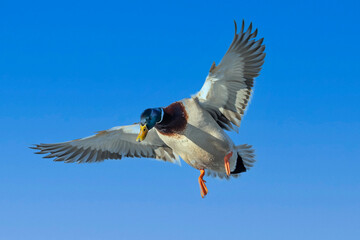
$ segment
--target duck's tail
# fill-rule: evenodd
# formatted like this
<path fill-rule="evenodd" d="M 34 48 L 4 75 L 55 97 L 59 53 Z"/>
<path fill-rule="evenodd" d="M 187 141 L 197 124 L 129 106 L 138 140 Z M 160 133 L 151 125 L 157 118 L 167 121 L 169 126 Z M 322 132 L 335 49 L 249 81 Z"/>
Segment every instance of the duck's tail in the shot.
<path fill-rule="evenodd" d="M 245 172 L 251 168 L 256 160 L 255 159 L 254 149 L 252 149 L 252 146 L 247 144 L 243 144 L 235 147 L 235 149 L 237 152 L 237 158 L 235 166 L 235 168 L 231 171 L 231 175 L 236 175 L 240 173 Z"/>
<path fill-rule="evenodd" d="M 234 147 L 233 152 L 233 156 L 237 156 L 236 158 L 236 162 L 230 162 L 231 172 L 230 176 L 228 176 L 225 172 L 221 172 L 215 171 L 208 169 L 206 171 L 208 176 L 217 177 L 221 178 L 230 179 L 230 177 L 234 177 L 236 178 L 241 174 L 239 173 L 245 172 L 251 168 L 256 160 L 255 159 L 254 149 L 252 149 L 252 146 L 247 144 L 242 144 L 244 145 L 239 145 Z M 234 154 L 236 153 L 237 155 Z"/>

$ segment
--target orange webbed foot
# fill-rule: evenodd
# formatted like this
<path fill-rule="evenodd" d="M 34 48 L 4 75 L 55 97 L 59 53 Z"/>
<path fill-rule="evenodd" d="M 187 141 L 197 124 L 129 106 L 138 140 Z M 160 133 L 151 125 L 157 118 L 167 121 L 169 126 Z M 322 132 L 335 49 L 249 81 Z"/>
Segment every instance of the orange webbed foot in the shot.
<path fill-rule="evenodd" d="M 225 169 L 227 176 L 230 176 L 231 171 L 230 170 L 230 166 L 229 159 L 232 157 L 233 153 L 234 152 L 232 152 L 228 153 L 224 158 L 224 161 Z"/>
<path fill-rule="evenodd" d="M 198 179 L 200 188 L 201 197 L 203 198 L 207 195 L 208 191 L 208 190 L 205 184 L 205 182 L 207 181 L 203 180 L 204 173 L 205 175 L 205 170 L 201 169 L 200 171 L 200 175 Z"/>

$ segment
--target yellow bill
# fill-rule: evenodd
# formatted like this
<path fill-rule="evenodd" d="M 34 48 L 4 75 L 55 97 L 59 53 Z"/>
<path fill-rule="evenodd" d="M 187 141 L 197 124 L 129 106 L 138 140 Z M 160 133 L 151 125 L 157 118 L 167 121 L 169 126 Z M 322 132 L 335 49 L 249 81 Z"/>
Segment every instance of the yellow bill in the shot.
<path fill-rule="evenodd" d="M 140 128 L 140 132 L 136 140 L 138 142 L 140 142 L 144 140 L 145 139 L 148 132 L 148 127 L 147 129 L 146 125 L 141 125 Z"/>

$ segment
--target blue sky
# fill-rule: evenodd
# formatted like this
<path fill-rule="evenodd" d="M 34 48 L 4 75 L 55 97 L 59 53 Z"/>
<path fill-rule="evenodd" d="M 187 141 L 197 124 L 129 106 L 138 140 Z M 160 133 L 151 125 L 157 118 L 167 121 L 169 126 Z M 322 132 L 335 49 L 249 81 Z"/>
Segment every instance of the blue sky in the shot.
<path fill-rule="evenodd" d="M 359 3 L 355 1 L 302 1 L 298 3 L 290 1 L 182 1 L 178 3 L 145 1 L 95 1 L 10 1 L 2 0 L 0 4 L 0 146 L 2 155 L 0 161 L 0 239 L 223 239 L 360 239 L 360 177 L 359 173 L 360 135 L 360 86 Z M 96 131 L 136 122 L 144 108 L 162 106 L 191 95 L 200 89 L 213 61 L 219 62 L 233 39 L 233 19 L 240 23 L 242 19 L 260 29 L 258 35 L 265 38 L 267 57 L 261 74 L 256 81 L 254 95 L 241 127 L 239 134 L 231 134 L 236 144 L 251 143 L 256 150 L 257 162 L 254 168 L 237 179 L 229 181 L 206 178 L 210 194 L 201 200 L 197 179 L 199 172 L 183 163 L 181 167 L 148 159 L 127 159 L 96 164 L 64 164 L 41 158 L 28 148 L 29 144 L 59 142 L 90 135 Z"/>

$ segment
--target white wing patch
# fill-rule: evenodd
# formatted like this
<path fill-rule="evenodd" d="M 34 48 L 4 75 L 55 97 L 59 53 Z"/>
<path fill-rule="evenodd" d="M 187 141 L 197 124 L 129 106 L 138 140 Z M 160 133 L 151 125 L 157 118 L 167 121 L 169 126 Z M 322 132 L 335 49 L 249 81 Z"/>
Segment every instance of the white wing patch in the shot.
<path fill-rule="evenodd" d="M 200 99 L 204 99 L 205 100 L 208 96 L 209 92 L 211 88 L 212 83 L 210 81 L 206 81 L 200 91 L 198 96 Z"/>

